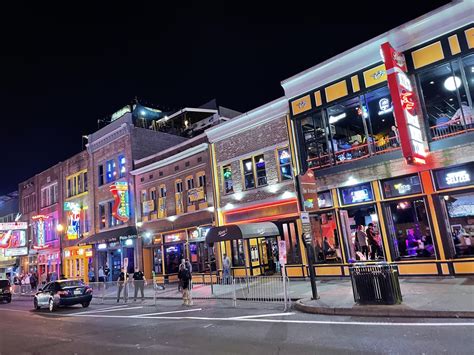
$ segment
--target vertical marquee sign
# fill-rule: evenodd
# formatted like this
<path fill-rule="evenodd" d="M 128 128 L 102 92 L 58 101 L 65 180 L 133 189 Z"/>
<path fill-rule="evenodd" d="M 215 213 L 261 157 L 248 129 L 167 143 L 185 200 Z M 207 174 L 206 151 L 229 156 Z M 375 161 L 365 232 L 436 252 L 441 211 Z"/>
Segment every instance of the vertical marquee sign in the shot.
<path fill-rule="evenodd" d="M 110 186 L 110 190 L 114 197 L 114 204 L 112 212 L 113 217 L 123 222 L 127 222 L 130 216 L 129 195 L 129 187 L 127 182 L 117 182 Z"/>
<path fill-rule="evenodd" d="M 78 203 L 70 202 L 64 202 L 64 209 L 67 213 L 67 227 L 66 236 L 68 240 L 74 240 L 79 238 L 80 228 L 80 221 L 81 207 Z"/>
<path fill-rule="evenodd" d="M 398 129 L 402 153 L 408 164 L 426 164 L 427 146 L 423 138 L 418 115 L 416 113 L 416 107 L 418 100 L 414 99 L 416 95 L 411 84 L 410 80 L 406 74 L 407 69 L 404 55 L 393 49 L 389 42 L 386 42 L 381 45 L 381 52 L 386 68 L 388 84 L 393 104 L 393 111 Z"/>
<path fill-rule="evenodd" d="M 50 217 L 46 215 L 37 215 L 32 217 L 32 220 L 36 222 L 36 228 L 37 244 L 32 247 L 35 249 L 44 249 L 48 247 L 45 243 L 46 236 L 45 223 L 44 221 Z"/>

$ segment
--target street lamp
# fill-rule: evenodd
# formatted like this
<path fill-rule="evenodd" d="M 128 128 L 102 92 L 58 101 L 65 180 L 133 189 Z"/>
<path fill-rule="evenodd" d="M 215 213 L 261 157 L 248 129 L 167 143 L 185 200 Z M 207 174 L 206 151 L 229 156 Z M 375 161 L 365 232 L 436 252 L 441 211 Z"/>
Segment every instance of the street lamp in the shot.
<path fill-rule="evenodd" d="M 58 232 L 59 240 L 60 258 L 60 274 L 58 278 L 59 279 L 61 279 L 61 275 L 63 275 L 63 254 L 62 241 L 62 237 L 64 229 L 64 226 L 61 224 L 57 224 L 56 227 L 56 231 Z"/>

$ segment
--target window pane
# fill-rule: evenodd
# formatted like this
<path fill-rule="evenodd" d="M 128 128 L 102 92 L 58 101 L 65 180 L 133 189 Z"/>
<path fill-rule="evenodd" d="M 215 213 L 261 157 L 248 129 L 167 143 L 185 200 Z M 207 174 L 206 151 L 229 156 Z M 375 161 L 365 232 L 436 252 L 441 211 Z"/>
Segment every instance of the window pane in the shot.
<path fill-rule="evenodd" d="M 103 165 L 99 165 L 98 170 L 99 179 L 98 180 L 98 185 L 101 186 L 104 184 L 104 169 Z"/>
<path fill-rule="evenodd" d="M 439 127 L 448 129 L 448 127 L 443 125 L 449 122 L 459 108 L 459 104 L 456 92 L 456 86 L 461 84 L 460 78 L 453 76 L 450 64 L 446 63 L 423 72 L 419 74 L 419 78 L 429 126 L 432 138 L 435 138 L 444 133 L 436 131 L 436 128 Z"/>
<path fill-rule="evenodd" d="M 315 250 L 314 251 L 314 261 L 319 263 L 334 262 L 340 262 L 342 259 L 342 254 L 340 249 L 340 245 L 337 234 L 336 218 L 334 212 L 328 212 L 312 217 L 311 218 L 311 225 L 312 237 Z"/>
<path fill-rule="evenodd" d="M 356 159 L 368 155 L 366 127 L 365 129 L 366 122 L 364 122 L 368 117 L 368 113 L 365 104 L 361 103 L 357 96 L 328 108 L 327 113 L 331 136 L 337 162 L 343 162 L 349 160 Z"/>
<path fill-rule="evenodd" d="M 282 181 L 283 180 L 287 180 L 292 179 L 291 162 L 291 156 L 287 147 L 286 149 L 282 149 L 278 151 L 278 156 L 280 168 L 280 173 Z"/>
<path fill-rule="evenodd" d="M 119 177 L 121 177 L 125 176 L 126 170 L 126 160 L 124 155 L 119 155 L 118 159 L 119 163 Z"/>
<path fill-rule="evenodd" d="M 254 158 L 256 168 L 257 176 L 257 182 L 258 186 L 266 185 L 267 183 L 266 173 L 264 155 L 259 155 Z"/>
<path fill-rule="evenodd" d="M 250 189 L 255 187 L 255 179 L 253 170 L 253 166 L 252 159 L 247 159 L 243 161 L 244 177 L 245 183 L 245 187 L 246 189 Z"/>
<path fill-rule="evenodd" d="M 244 244 L 243 240 L 238 239 L 240 240 L 233 240 L 232 243 L 232 258 L 233 258 L 232 262 L 232 266 L 245 266 L 245 261 Z"/>
<path fill-rule="evenodd" d="M 326 127 L 327 127 L 323 120 L 322 112 L 320 111 L 299 121 L 300 128 L 302 133 L 307 158 L 309 167 L 323 167 L 332 164 L 332 157 L 329 153 L 333 150 L 330 145 L 328 147 L 328 137 L 329 131 Z M 334 129 L 334 125 L 330 128 Z"/>
<path fill-rule="evenodd" d="M 464 84 L 457 85 L 457 78 L 463 82 L 464 82 L 463 77 L 466 73 L 466 79 L 468 78 L 467 74 L 461 66 L 459 61 L 453 61 L 452 65 L 455 81 L 461 100 L 461 108 L 457 110 L 453 117 L 450 119 L 455 120 L 460 120 L 460 122 L 463 126 L 468 128 L 472 128 L 473 118 L 472 109 L 469 103 L 468 95 L 470 94 Z M 474 65 L 474 58 L 469 61 Z M 468 68 L 471 72 L 471 78 L 472 76 L 472 68 Z M 474 83 L 471 83 L 471 88 L 474 84 Z"/>
<path fill-rule="evenodd" d="M 232 166 L 228 165 L 224 167 L 223 166 L 223 171 L 224 185 L 225 193 L 229 193 L 233 192 L 233 183 L 231 167 Z"/>
<path fill-rule="evenodd" d="M 394 119 L 392 101 L 388 87 L 383 87 L 369 92 L 365 95 L 368 111 L 368 116 L 367 123 L 369 132 L 373 140 L 368 140 L 374 143 L 371 148 L 373 152 L 380 152 L 391 148 L 395 148 L 399 146 L 398 134 L 396 128 L 395 117 Z"/>
<path fill-rule="evenodd" d="M 441 197 L 444 202 L 448 219 L 452 242 L 455 249 L 456 256 L 470 256 L 474 255 L 474 227 L 472 224 L 472 220 L 474 217 L 474 193 L 472 192 L 462 194 L 454 194 L 444 195 Z"/>
<path fill-rule="evenodd" d="M 424 201 L 422 198 L 415 200 L 403 200 L 385 204 L 384 207 L 385 217 L 387 221 L 387 229 L 390 243 L 392 244 L 392 253 L 395 260 L 400 260 L 435 256 L 433 241 Z"/>

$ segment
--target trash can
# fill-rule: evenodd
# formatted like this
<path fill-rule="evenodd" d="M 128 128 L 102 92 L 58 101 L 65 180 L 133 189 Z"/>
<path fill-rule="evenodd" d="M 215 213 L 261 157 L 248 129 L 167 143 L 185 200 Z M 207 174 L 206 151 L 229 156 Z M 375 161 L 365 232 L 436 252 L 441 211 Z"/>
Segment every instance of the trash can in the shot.
<path fill-rule="evenodd" d="M 362 264 L 358 263 L 350 266 L 350 272 L 354 297 L 354 301 L 359 304 L 384 304 L 388 305 L 399 304 L 402 302 L 402 298 L 398 275 L 398 266 L 389 264 L 385 263 L 367 264 Z"/>

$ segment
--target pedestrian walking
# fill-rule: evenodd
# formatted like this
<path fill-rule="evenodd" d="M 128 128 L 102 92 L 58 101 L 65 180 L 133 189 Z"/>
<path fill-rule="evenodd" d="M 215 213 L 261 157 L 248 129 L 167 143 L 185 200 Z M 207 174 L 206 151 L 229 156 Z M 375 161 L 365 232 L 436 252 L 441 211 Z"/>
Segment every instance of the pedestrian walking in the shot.
<path fill-rule="evenodd" d="M 140 268 L 136 267 L 133 275 L 134 289 L 134 302 L 136 302 L 137 295 L 139 290 L 140 290 L 141 294 L 141 299 L 143 303 L 144 300 L 144 287 L 146 284 L 146 280 L 143 272 L 138 269 Z"/>
<path fill-rule="evenodd" d="M 32 290 L 36 290 L 37 284 L 37 278 L 35 274 L 33 273 L 30 277 L 30 282 L 31 288 Z"/>
<path fill-rule="evenodd" d="M 365 256 L 365 260 L 368 260 L 368 253 L 367 239 L 367 235 L 364 231 L 364 225 L 359 225 L 356 234 L 356 241 L 358 241 L 358 243 L 360 250 L 361 255 Z"/>
<path fill-rule="evenodd" d="M 107 282 L 109 281 L 110 269 L 108 266 L 107 262 L 104 267 L 104 271 L 106 283 Z"/>
<path fill-rule="evenodd" d="M 123 294 L 124 298 L 124 302 L 127 302 L 128 294 L 127 288 L 126 285 L 126 275 L 123 268 L 122 268 L 119 276 L 117 280 L 117 288 L 118 286 L 117 293 L 117 303 L 119 302 L 122 290 L 123 288 L 124 292 Z"/>
<path fill-rule="evenodd" d="M 186 264 L 185 259 L 182 259 L 180 264 L 178 268 L 178 275 L 179 277 L 179 273 L 183 270 L 181 269 L 186 268 Z M 182 292 L 183 291 L 182 282 L 180 278 L 178 277 L 179 282 L 178 283 L 178 292 Z"/>
<path fill-rule="evenodd" d="M 192 306 L 193 304 L 191 293 L 191 286 L 190 288 L 191 280 L 191 273 L 185 265 L 184 267 L 180 267 L 180 270 L 178 274 L 178 277 L 182 284 L 183 290 L 183 305 L 188 306 Z"/>
<path fill-rule="evenodd" d="M 230 279 L 231 263 L 230 258 L 226 255 L 228 254 L 224 253 L 223 258 L 223 272 L 224 284 L 226 284 L 228 283 Z"/>

